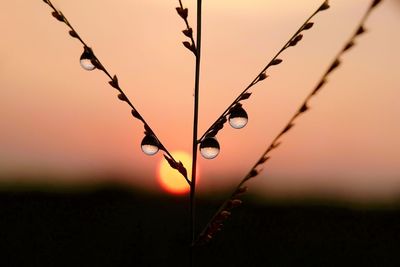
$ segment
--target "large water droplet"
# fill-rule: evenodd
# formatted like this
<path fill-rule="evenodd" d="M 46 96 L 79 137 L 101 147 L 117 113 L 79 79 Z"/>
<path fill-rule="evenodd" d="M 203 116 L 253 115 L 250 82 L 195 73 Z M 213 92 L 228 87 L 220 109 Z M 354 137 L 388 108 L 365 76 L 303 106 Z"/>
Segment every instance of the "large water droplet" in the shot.
<path fill-rule="evenodd" d="M 159 150 L 159 143 L 157 139 L 152 135 L 146 135 L 143 139 L 141 143 L 141 148 L 143 152 L 147 155 L 155 155 Z"/>
<path fill-rule="evenodd" d="M 233 108 L 232 109 L 229 116 L 229 122 L 232 127 L 236 129 L 240 129 L 244 127 L 245 127 L 248 122 L 248 116 L 245 110 L 240 106 L 237 106 Z"/>
<path fill-rule="evenodd" d="M 81 56 L 80 59 L 80 65 L 86 70 L 91 71 L 95 69 L 96 68 L 91 61 L 92 57 L 92 54 L 89 52 L 85 50 Z"/>
<path fill-rule="evenodd" d="M 218 142 L 215 138 L 211 137 L 207 137 L 201 142 L 200 147 L 200 152 L 203 157 L 207 159 L 212 159 L 214 158 L 219 154 L 220 150 L 220 146 Z"/>

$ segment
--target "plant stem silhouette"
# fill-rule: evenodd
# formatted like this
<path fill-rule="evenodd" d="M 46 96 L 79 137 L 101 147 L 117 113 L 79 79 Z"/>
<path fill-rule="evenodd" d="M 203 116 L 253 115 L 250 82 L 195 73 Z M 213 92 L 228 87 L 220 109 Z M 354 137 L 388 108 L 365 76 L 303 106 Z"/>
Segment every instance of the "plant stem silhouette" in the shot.
<path fill-rule="evenodd" d="M 126 102 L 130 106 L 132 115 L 135 118 L 139 120 L 144 124 L 145 134 L 149 134 L 153 136 L 157 139 L 159 149 L 166 153 L 165 158 L 171 166 L 173 168 L 180 172 L 185 179 L 188 184 L 191 185 L 191 182 L 188 177 L 186 168 L 183 166 L 182 162 L 176 160 L 167 149 L 161 142 L 149 125 L 138 111 L 134 106 L 122 89 L 119 85 L 118 79 L 116 75 L 112 76 L 99 59 L 95 54 L 92 48 L 88 46 L 61 11 L 60 11 L 54 6 L 50 0 L 43 0 L 43 2 L 50 6 L 53 10 L 52 14 L 58 21 L 62 22 L 67 25 L 70 29 L 69 33 L 71 37 L 78 39 L 82 44 L 86 53 L 90 59 L 92 64 L 98 69 L 102 71 L 107 75 L 110 80 L 109 84 L 119 92 L 118 97 L 120 101 Z"/>
<path fill-rule="evenodd" d="M 201 40 L 202 13 L 202 0 L 197 0 L 197 27 L 196 56 L 195 79 L 194 107 L 194 119 L 193 128 L 192 161 L 192 177 L 190 187 L 190 202 L 191 224 L 191 244 L 195 239 L 195 204 L 196 182 L 197 160 L 197 152 L 198 144 L 197 140 L 198 124 L 198 112 L 199 102 L 200 78 Z"/>
<path fill-rule="evenodd" d="M 215 136 L 223 127 L 227 120 L 226 118 L 232 109 L 241 101 L 248 99 L 252 95 L 248 91 L 254 86 L 261 81 L 265 80 L 268 76 L 267 77 L 266 72 L 270 67 L 281 64 L 282 60 L 278 58 L 285 50 L 296 45 L 302 40 L 303 36 L 302 31 L 308 30 L 312 28 L 314 23 L 310 22 L 312 18 L 320 12 L 329 8 L 328 0 L 326 0 L 301 26 L 278 52 L 267 64 L 253 80 L 226 109 L 216 120 L 204 133 L 199 140 L 200 143 L 206 136 Z"/>
<path fill-rule="evenodd" d="M 362 17 L 355 31 L 343 47 L 334 58 L 332 62 L 317 84 L 306 97 L 305 99 L 299 108 L 289 120 L 285 127 L 281 130 L 258 160 L 243 179 L 240 182 L 236 187 L 231 195 L 220 207 L 205 227 L 198 237 L 194 245 L 204 244 L 210 241 L 222 228 L 222 223 L 231 215 L 230 211 L 234 208 L 242 204 L 242 202 L 239 198 L 241 194 L 245 193 L 247 190 L 246 182 L 255 177 L 263 170 L 258 168 L 265 164 L 270 158 L 269 154 L 281 144 L 280 138 L 291 130 L 295 124 L 294 125 L 295 120 L 306 112 L 310 110 L 309 105 L 310 100 L 316 95 L 327 82 L 327 78 L 334 70 L 340 66 L 342 55 L 355 45 L 355 40 L 366 31 L 364 25 L 373 10 L 382 0 L 374 0 Z"/>
<path fill-rule="evenodd" d="M 197 163 L 197 155 L 198 143 L 197 139 L 198 131 L 198 118 L 199 116 L 198 111 L 199 107 L 200 75 L 201 51 L 201 42 L 202 20 L 202 0 L 197 0 L 197 30 L 196 43 L 194 40 L 193 35 L 193 31 L 189 24 L 188 19 L 188 9 L 183 7 L 182 1 L 179 0 L 179 5 L 176 9 L 180 17 L 185 21 L 186 29 L 182 31 L 186 37 L 190 38 L 191 42 L 184 41 L 183 45 L 195 55 L 195 74 L 194 97 L 194 109 L 193 128 L 192 151 L 192 174 L 190 188 L 190 243 L 193 243 L 195 239 L 195 201 L 196 185 Z"/>
<path fill-rule="evenodd" d="M 205 132 L 199 139 L 198 132 L 199 108 L 201 52 L 202 17 L 202 0 L 197 0 L 197 30 L 196 42 L 193 36 L 193 30 L 188 23 L 188 9 L 183 7 L 182 0 L 179 0 L 179 5 L 176 9 L 180 17 L 184 20 L 186 27 L 182 32 L 191 41 L 184 41 L 183 45 L 195 55 L 194 107 L 192 150 L 192 177 L 189 179 L 186 169 L 181 162 L 176 160 L 161 142 L 154 132 L 134 106 L 120 86 L 116 75 L 112 76 L 92 50 L 80 36 L 62 12 L 57 9 L 50 0 L 42 0 L 53 10 L 52 14 L 54 18 L 68 26 L 70 36 L 80 41 L 84 50 L 83 56 L 94 66 L 90 70 L 97 68 L 105 73 L 110 80 L 108 84 L 118 91 L 118 99 L 130 105 L 132 116 L 143 123 L 146 137 L 150 135 L 156 139 L 157 149 L 164 151 L 164 156 L 168 163 L 184 177 L 190 188 L 190 224 L 191 264 L 195 263 L 193 257 L 194 246 L 209 242 L 222 228 L 223 223 L 231 214 L 232 209 L 242 204 L 241 195 L 247 191 L 246 183 L 262 171 L 261 167 L 270 159 L 270 153 L 280 146 L 282 136 L 288 133 L 295 125 L 296 120 L 309 110 L 310 102 L 327 82 L 330 74 L 341 65 L 341 56 L 354 46 L 356 38 L 365 32 L 364 24 L 375 7 L 382 1 L 374 0 L 362 17 L 354 33 L 335 57 L 316 85 L 306 97 L 300 106 L 284 127 L 275 137 L 262 155 L 236 187 L 231 195 L 220 207 L 201 232 L 196 237 L 196 192 L 197 152 L 199 145 L 207 137 L 215 137 L 227 121 L 227 116 L 237 107 L 241 107 L 241 102 L 250 98 L 252 93 L 248 91 L 268 77 L 266 73 L 270 67 L 278 65 L 283 61 L 278 57 L 290 47 L 296 46 L 303 38 L 302 32 L 311 29 L 314 24 L 311 20 L 320 12 L 329 8 L 328 0 L 324 1 L 319 7 L 301 26 L 252 81 Z"/>

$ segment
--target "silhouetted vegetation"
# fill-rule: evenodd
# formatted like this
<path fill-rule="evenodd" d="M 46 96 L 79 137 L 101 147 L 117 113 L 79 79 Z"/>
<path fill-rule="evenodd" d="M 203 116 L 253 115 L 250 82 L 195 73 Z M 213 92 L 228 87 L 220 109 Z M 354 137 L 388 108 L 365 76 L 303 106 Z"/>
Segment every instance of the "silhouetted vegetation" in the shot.
<path fill-rule="evenodd" d="M 151 195 L 128 190 L 117 186 L 108 186 L 90 190 L 66 191 L 12 190 L 0 192 L 0 224 L 1 266 L 38 266 L 42 267 L 51 266 L 111 266 L 189 266 L 188 253 L 182 253 L 189 249 L 187 245 L 188 220 L 187 215 L 189 207 L 186 198 Z M 248 198 L 246 208 L 237 208 L 233 215 L 236 219 L 227 221 L 219 238 L 213 240 L 208 244 L 195 249 L 196 257 L 195 266 L 396 266 L 400 265 L 398 250 L 400 243 L 400 209 L 394 207 L 385 209 L 370 208 L 356 209 L 343 205 L 330 205 L 314 202 L 274 202 L 259 204 Z M 220 203 L 207 200 L 198 200 L 198 220 L 200 224 L 205 223 Z"/>
<path fill-rule="evenodd" d="M 144 154 L 153 155 L 161 149 L 169 165 L 181 173 L 190 187 L 190 204 L 187 208 L 181 200 L 154 198 L 136 198 L 130 194 L 111 190 L 89 194 L 51 194 L 23 193 L 19 196 L 5 194 L 5 202 L 18 203 L 22 201 L 21 222 L 39 222 L 37 228 L 47 234 L 44 250 L 40 250 L 42 240 L 32 228 L 28 228 L 33 240 L 27 240 L 22 244 L 28 252 L 26 245 L 32 242 L 31 247 L 39 250 L 32 256 L 43 255 L 47 261 L 60 254 L 63 263 L 73 260 L 67 265 L 114 266 L 120 262 L 124 267 L 128 264 L 157 266 L 187 264 L 202 266 L 207 265 L 226 266 L 253 265 L 257 262 L 272 264 L 307 265 L 318 263 L 325 266 L 336 262 L 343 265 L 345 258 L 352 259 L 360 247 L 367 252 L 376 233 L 375 224 L 388 215 L 377 211 L 353 212 L 340 208 L 289 206 L 254 206 L 247 211 L 238 214 L 241 218 L 237 223 L 225 224 L 226 219 L 231 216 L 231 210 L 242 204 L 242 195 L 247 189 L 245 183 L 258 175 L 274 150 L 281 144 L 281 137 L 293 128 L 297 119 L 309 110 L 310 101 L 326 83 L 332 71 L 340 66 L 342 56 L 356 44 L 356 39 L 365 32 L 364 23 L 381 0 L 373 0 L 361 19 L 355 31 L 346 42 L 322 76 L 283 129 L 272 141 L 260 158 L 236 187 L 230 196 L 207 221 L 200 215 L 198 219 L 195 211 L 197 150 L 207 159 L 216 158 L 221 147 L 215 137 L 229 119 L 231 126 L 236 129 L 243 128 L 249 119 L 242 102 L 251 97 L 250 89 L 268 77 L 266 70 L 283 62 L 279 57 L 286 50 L 297 45 L 303 38 L 303 34 L 314 26 L 312 20 L 319 13 L 329 8 L 329 1 L 325 0 L 300 27 L 281 49 L 199 139 L 198 136 L 198 111 L 200 80 L 202 9 L 202 0 L 197 0 L 196 31 L 196 41 L 188 19 L 189 11 L 180 0 L 176 11 L 186 24 L 182 34 L 191 41 L 184 41 L 183 45 L 195 55 L 194 117 L 193 122 L 192 177 L 188 177 L 187 170 L 180 161 L 174 159 L 120 87 L 118 77 L 109 72 L 60 10 L 55 7 L 50 0 L 43 0 L 52 10 L 52 16 L 67 26 L 71 37 L 78 40 L 83 46 L 83 52 L 80 58 L 81 66 L 86 70 L 100 70 L 108 77 L 110 86 L 118 91 L 118 99 L 128 104 L 133 117 L 143 123 L 145 131 L 141 146 Z M 185 247 L 185 239 L 180 235 L 189 231 L 191 238 L 191 248 Z M 224 228 L 228 228 L 224 239 L 213 241 L 214 236 Z M 54 241 L 63 235 L 72 237 L 67 244 Z M 188 208 L 190 213 L 189 230 L 186 224 L 185 215 Z M 206 225 L 198 236 L 196 230 L 199 225 Z M 207 209 L 216 209 L 215 203 L 207 203 Z M 368 264 L 375 263 L 374 258 L 369 259 L 373 253 L 368 255 Z M 18 223 L 11 220 L 9 227 L 13 229 Z M 197 247 L 212 242 L 213 246 Z M 91 258 L 84 265 L 83 258 Z M 190 249 L 190 253 L 181 253 L 181 251 Z M 187 260 L 181 260 L 188 255 L 192 258 Z M 387 228 L 381 231 L 384 238 Z M 70 250 L 69 257 L 62 256 Z M 59 267 L 60 262 L 51 262 Z M 286 214 L 292 214 L 289 221 Z M 14 258 L 20 260 L 26 260 L 22 257 Z M 379 217 L 378 221 L 374 221 L 375 216 Z M 392 251 L 386 247 L 386 253 Z M 39 267 L 47 263 L 40 262 Z M 76 255 L 76 263 L 72 255 Z M 236 120 L 240 123 L 231 123 Z"/>

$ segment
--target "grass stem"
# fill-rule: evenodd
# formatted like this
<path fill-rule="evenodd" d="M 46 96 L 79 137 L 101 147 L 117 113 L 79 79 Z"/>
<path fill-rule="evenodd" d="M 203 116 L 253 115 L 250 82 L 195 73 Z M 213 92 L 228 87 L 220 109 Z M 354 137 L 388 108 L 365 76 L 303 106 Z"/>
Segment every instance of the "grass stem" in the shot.
<path fill-rule="evenodd" d="M 81 42 L 84 47 L 84 51 L 89 51 L 92 56 L 92 61 L 96 63 L 96 67 L 107 75 L 110 80 L 109 84 L 118 91 L 120 96 L 123 96 L 120 99 L 128 104 L 132 110 L 132 115 L 143 123 L 146 132 L 153 135 L 157 140 L 159 144 L 159 148 L 165 152 L 166 158 L 171 166 L 179 171 L 185 179 L 189 186 L 191 185 L 191 182 L 187 176 L 187 172 L 185 168 L 182 163 L 177 161 L 163 144 L 143 117 L 138 111 L 119 85 L 118 80 L 116 75 L 112 76 L 92 50 L 87 43 L 83 40 L 75 29 L 62 12 L 57 9 L 52 3 L 51 0 L 44 0 L 42 1 L 51 7 L 53 11 L 53 15 L 58 21 L 62 22 L 67 25 L 70 29 L 69 33 L 72 37 L 77 39 Z"/>
<path fill-rule="evenodd" d="M 265 151 L 246 175 L 235 188 L 233 192 L 228 199 L 224 202 L 213 216 L 199 235 L 194 245 L 206 243 L 211 240 L 218 231 L 216 225 L 220 230 L 223 222 L 226 218 L 220 214 L 230 214 L 230 210 L 234 207 L 233 202 L 240 203 L 242 202 L 237 198 L 248 189 L 243 185 L 251 179 L 257 176 L 262 170 L 259 170 L 260 166 L 265 164 L 270 158 L 269 154 L 281 144 L 280 140 L 282 136 L 289 132 L 293 128 L 295 120 L 298 118 L 309 110 L 309 102 L 321 89 L 326 84 L 328 76 L 340 65 L 342 55 L 355 45 L 355 39 L 365 32 L 364 24 L 373 10 L 381 1 L 379 0 L 374 0 L 362 17 L 354 32 L 349 39 L 345 43 L 343 47 L 334 58 L 329 66 L 315 86 L 306 97 L 298 109 L 288 121 L 282 130 L 275 137 Z"/>
<path fill-rule="evenodd" d="M 198 128 L 199 91 L 200 87 L 200 74 L 201 52 L 201 41 L 202 19 L 202 0 L 197 0 L 197 23 L 196 58 L 195 80 L 194 103 L 194 114 L 193 127 L 192 166 L 192 176 L 190 190 L 190 226 L 191 238 L 190 244 L 194 243 L 195 237 L 195 210 L 196 206 L 195 204 L 196 182 L 197 158 L 197 152 L 198 144 L 197 140 Z M 193 250 L 192 252 L 192 258 L 193 256 Z"/>

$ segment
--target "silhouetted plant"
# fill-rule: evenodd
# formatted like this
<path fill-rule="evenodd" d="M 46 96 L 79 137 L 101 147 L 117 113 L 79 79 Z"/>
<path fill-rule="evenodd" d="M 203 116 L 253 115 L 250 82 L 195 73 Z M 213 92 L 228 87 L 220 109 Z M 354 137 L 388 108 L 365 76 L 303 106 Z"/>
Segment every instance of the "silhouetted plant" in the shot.
<path fill-rule="evenodd" d="M 143 123 L 145 131 L 145 136 L 142 142 L 142 151 L 148 155 L 154 155 L 159 150 L 165 151 L 165 158 L 173 168 L 179 171 L 190 185 L 191 183 L 188 177 L 187 171 L 181 162 L 176 160 L 161 142 L 149 125 L 138 111 L 120 86 L 118 78 L 116 75 L 112 76 L 96 55 L 91 47 L 87 45 L 74 28 L 63 13 L 54 6 L 50 0 L 42 0 L 53 9 L 52 16 L 61 22 L 65 24 L 70 28 L 69 32 L 70 36 L 79 40 L 83 46 L 83 52 L 80 58 L 80 65 L 86 70 L 91 71 L 97 69 L 102 71 L 110 78 L 109 85 L 118 91 L 118 99 L 126 103 L 130 106 L 132 116 Z"/>
<path fill-rule="evenodd" d="M 228 121 L 233 128 L 240 129 L 248 123 L 248 115 L 243 106 L 243 102 L 251 97 L 252 93 L 250 91 L 255 85 L 268 78 L 267 72 L 270 67 L 276 66 L 282 63 L 281 54 L 289 48 L 297 45 L 303 38 L 304 33 L 312 28 L 314 24 L 311 20 L 319 13 L 329 8 L 328 0 L 324 1 L 299 28 L 293 35 L 238 96 L 203 134 L 199 139 L 198 136 L 198 113 L 200 74 L 202 18 L 202 0 L 197 0 L 197 17 L 196 41 L 194 37 L 194 32 L 188 21 L 189 11 L 180 0 L 176 11 L 183 20 L 186 27 L 182 32 L 189 40 L 183 41 L 184 47 L 194 54 L 196 60 L 195 77 L 192 161 L 192 177 L 188 177 L 187 170 L 180 161 L 176 160 L 162 143 L 129 99 L 120 86 L 116 75 L 112 76 L 95 54 L 92 48 L 86 44 L 61 11 L 55 8 L 50 0 L 42 0 L 53 9 L 52 14 L 58 21 L 62 22 L 68 26 L 70 36 L 79 40 L 83 46 L 83 52 L 80 58 L 81 66 L 86 70 L 91 71 L 97 69 L 104 72 L 108 76 L 110 86 L 118 91 L 118 99 L 128 104 L 131 109 L 132 116 L 143 123 L 145 131 L 141 146 L 143 152 L 148 155 L 154 155 L 160 150 L 164 151 L 164 156 L 172 168 L 180 172 L 190 187 L 190 234 L 192 246 L 204 244 L 211 240 L 222 228 L 224 222 L 231 214 L 232 209 L 242 204 L 241 195 L 247 191 L 246 183 L 251 179 L 257 176 L 261 171 L 260 167 L 270 159 L 270 153 L 281 144 L 281 137 L 293 129 L 296 120 L 310 109 L 310 101 L 322 88 L 326 84 L 328 76 L 340 65 L 342 55 L 355 45 L 356 38 L 365 32 L 364 24 L 373 9 L 379 4 L 382 0 L 373 0 L 357 27 L 355 32 L 335 57 L 326 71 L 285 126 L 273 140 L 259 159 L 237 186 L 228 199 L 221 206 L 198 236 L 194 228 L 195 222 L 195 204 L 196 182 L 197 150 L 199 149 L 202 156 L 207 159 L 213 159 L 219 154 L 220 146 L 216 138 L 218 133 Z"/>
<path fill-rule="evenodd" d="M 260 167 L 266 163 L 270 158 L 270 153 L 275 149 L 281 145 L 281 137 L 290 131 L 295 125 L 295 121 L 303 114 L 310 110 L 310 101 L 322 88 L 328 81 L 328 77 L 334 70 L 340 66 L 342 54 L 343 55 L 356 44 L 355 42 L 356 38 L 366 32 L 364 25 L 371 12 L 382 0 L 374 0 L 365 13 L 356 29 L 344 46 L 334 58 L 332 62 L 317 84 L 306 97 L 305 99 L 298 109 L 283 128 L 273 140 L 266 150 L 246 175 L 240 182 L 232 193 L 230 198 L 224 202 L 200 234 L 199 237 L 194 244 L 203 244 L 209 241 L 221 230 L 222 224 L 229 216 L 231 213 L 230 211 L 241 204 L 240 196 L 247 191 L 246 182 L 255 177 L 261 172 Z M 326 1 L 317 12 L 329 8 L 328 1 Z M 303 30 L 312 26 L 308 21 L 302 26 Z M 284 50 L 290 42 L 289 41 L 280 52 Z M 297 42 L 296 37 L 293 39 Z M 301 31 L 301 27 L 297 34 Z M 226 116 L 224 113 L 222 116 Z"/>

